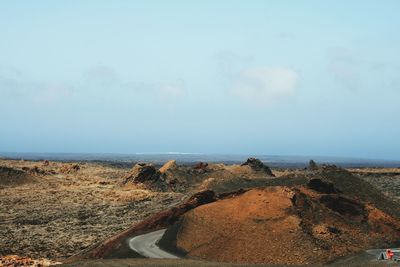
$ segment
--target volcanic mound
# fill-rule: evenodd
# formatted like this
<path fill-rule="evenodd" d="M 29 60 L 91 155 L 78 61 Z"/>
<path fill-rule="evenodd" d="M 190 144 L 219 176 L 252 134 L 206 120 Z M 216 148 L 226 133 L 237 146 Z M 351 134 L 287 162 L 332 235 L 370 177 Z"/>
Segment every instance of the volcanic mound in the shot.
<path fill-rule="evenodd" d="M 35 178 L 31 175 L 21 170 L 16 169 L 2 166 L 0 166 L 0 186 L 14 186 L 32 182 L 36 181 L 35 180 Z"/>
<path fill-rule="evenodd" d="M 122 182 L 123 185 L 138 185 L 146 187 L 153 190 L 167 191 L 177 191 L 184 192 L 190 189 L 194 189 L 198 188 L 206 190 L 208 189 L 212 190 L 219 189 L 228 183 L 227 187 L 230 188 L 229 183 L 238 184 L 243 184 L 235 187 L 249 187 L 248 182 L 260 184 L 271 178 L 275 178 L 270 168 L 257 159 L 253 158 L 249 158 L 246 162 L 240 165 L 232 165 L 216 164 L 201 162 L 196 163 L 192 166 L 182 165 L 178 165 L 175 160 L 168 161 L 162 167 L 158 169 L 153 164 L 147 163 L 138 163 L 127 173 Z M 215 177 L 219 177 L 214 182 L 210 183 Z"/>
<path fill-rule="evenodd" d="M 292 187 L 280 186 L 253 189 L 241 194 L 198 207 L 186 213 L 170 231 L 174 231 L 175 237 L 174 244 L 177 250 L 185 252 L 190 257 L 222 262 L 285 264 L 323 264 L 340 257 L 373 247 L 386 246 L 400 239 L 400 223 L 397 219 L 375 207 L 371 204 L 340 193 L 330 184 L 326 184 L 329 193 L 322 193 L 307 186 L 296 186 Z"/>

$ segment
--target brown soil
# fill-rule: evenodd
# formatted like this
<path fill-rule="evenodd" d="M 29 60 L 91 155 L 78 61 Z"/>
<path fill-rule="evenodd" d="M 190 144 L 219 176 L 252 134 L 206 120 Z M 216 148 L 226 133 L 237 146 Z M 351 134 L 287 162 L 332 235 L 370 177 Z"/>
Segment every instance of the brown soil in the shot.
<path fill-rule="evenodd" d="M 9 256 L 0 257 L 0 266 L 5 267 L 44 267 L 57 265 L 61 264 L 61 262 L 57 262 L 46 259 L 34 259 L 27 257 L 22 257 L 15 255 L 7 255 Z"/>
<path fill-rule="evenodd" d="M 128 228 L 132 225 L 155 213 L 165 209 L 180 202 L 184 194 L 169 192 L 156 192 L 136 186 L 121 187 L 120 183 L 129 170 L 94 164 L 79 164 L 77 169 L 77 164 L 54 162 L 43 164 L 39 162 L 4 160 L 0 160 L 0 164 L 3 168 L 11 168 L 11 181 L 18 181 L 10 186 L 3 186 L 0 190 L 0 256 L 13 254 L 35 258 L 63 259 L 77 253 L 91 246 Z M 27 170 L 40 169 L 39 173 L 34 176 Z M 19 183 L 23 180 L 30 182 L 33 178 L 35 183 Z"/>
<path fill-rule="evenodd" d="M 177 235 L 177 244 L 178 248 L 187 252 L 190 257 L 196 257 L 212 261 L 247 263 L 296 264 L 325 263 L 342 256 L 348 255 L 368 248 L 374 245 L 381 245 L 396 241 L 400 238 L 400 222 L 387 214 L 370 205 L 341 195 L 332 194 L 321 194 L 304 187 L 289 188 L 280 186 L 261 189 L 254 189 L 233 198 L 219 201 L 199 207 L 185 214 L 180 228 Z"/>
<path fill-rule="evenodd" d="M 35 178 L 31 175 L 21 170 L 10 167 L 6 167 L 0 166 L 0 189 L 1 187 L 10 186 L 14 186 L 35 182 Z"/>
<path fill-rule="evenodd" d="M 96 244 L 90 248 L 66 260 L 66 262 L 72 262 L 83 259 L 104 258 L 117 258 L 136 257 L 131 249 L 127 245 L 126 240 L 130 237 L 161 229 L 168 227 L 174 223 L 184 214 L 188 211 L 199 206 L 215 201 L 216 197 L 213 191 L 202 191 L 204 192 L 199 192 L 189 198 L 186 202 L 161 212 L 155 214 L 137 224 L 136 224 L 122 232 L 98 244 Z"/>

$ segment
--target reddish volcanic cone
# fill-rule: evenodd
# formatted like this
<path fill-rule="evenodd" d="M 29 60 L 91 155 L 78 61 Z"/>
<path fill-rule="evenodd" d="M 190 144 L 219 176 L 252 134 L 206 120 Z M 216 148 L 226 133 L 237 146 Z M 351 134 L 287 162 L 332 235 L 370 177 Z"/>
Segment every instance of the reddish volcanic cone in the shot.
<path fill-rule="evenodd" d="M 372 206 L 336 193 L 328 194 L 322 194 L 302 186 L 294 188 L 281 186 L 262 189 L 253 189 L 241 195 L 229 198 L 195 208 L 184 215 L 176 237 L 177 248 L 187 252 L 189 257 L 194 257 L 214 261 L 249 263 L 293 264 L 325 263 L 338 257 L 347 255 L 380 244 L 387 244 L 400 239 L 400 224 L 396 219 Z"/>

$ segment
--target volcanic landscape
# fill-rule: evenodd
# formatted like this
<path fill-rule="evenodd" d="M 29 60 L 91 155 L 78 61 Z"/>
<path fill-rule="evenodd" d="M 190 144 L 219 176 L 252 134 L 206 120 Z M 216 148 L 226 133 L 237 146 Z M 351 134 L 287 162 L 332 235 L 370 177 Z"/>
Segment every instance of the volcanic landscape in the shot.
<path fill-rule="evenodd" d="M 230 164 L 199 162 L 180 164 L 173 160 L 160 164 L 141 162 L 129 164 L 120 164 L 113 162 L 91 162 L 32 161 L 4 159 L 0 160 L 0 266 L 45 266 L 63 264 L 67 266 L 249 266 L 253 264 L 281 265 L 386 266 L 385 262 L 379 262 L 364 252 L 370 249 L 397 246 L 400 239 L 400 168 L 340 168 L 334 165 L 317 164 L 313 161 L 302 168 L 269 168 L 267 163 L 254 158 L 250 158 L 239 164 Z M 162 229 L 167 229 L 156 245 L 161 249 L 181 259 L 145 259 L 141 253 L 129 247 L 129 239 Z"/>

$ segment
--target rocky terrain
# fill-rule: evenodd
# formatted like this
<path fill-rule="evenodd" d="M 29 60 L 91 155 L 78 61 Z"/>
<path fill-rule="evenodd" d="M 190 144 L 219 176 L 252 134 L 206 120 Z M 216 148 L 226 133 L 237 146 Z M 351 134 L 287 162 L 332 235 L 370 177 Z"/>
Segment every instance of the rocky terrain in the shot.
<path fill-rule="evenodd" d="M 53 261 L 46 259 L 33 259 L 29 257 L 23 257 L 15 255 L 6 255 L 8 256 L 1 257 L 0 260 L 0 266 L 4 267 L 25 266 L 39 267 L 48 266 L 59 265 L 62 263 L 60 262 Z"/>
<path fill-rule="evenodd" d="M 373 206 L 339 194 L 320 194 L 306 187 L 296 187 L 292 188 L 279 186 L 260 189 L 252 189 L 237 197 L 226 199 L 199 207 L 185 214 L 181 222 L 177 234 L 177 247 L 193 258 L 201 258 L 211 261 L 245 263 L 295 264 L 326 263 L 340 257 L 346 256 L 373 247 L 386 246 L 400 239 L 400 221 Z"/>
<path fill-rule="evenodd" d="M 202 231 L 196 223 L 205 223 L 216 226 L 214 234 L 220 233 L 222 239 L 218 242 L 226 241 L 232 253 L 236 251 L 235 241 L 229 239 L 233 225 L 244 225 L 239 229 L 242 234 L 238 240 L 256 242 L 247 249 L 254 252 L 263 241 L 281 247 L 275 240 L 285 241 L 289 244 L 311 249 L 312 254 L 302 257 L 292 256 L 290 262 L 300 264 L 313 262 L 312 255 L 331 255 L 318 258 L 325 261 L 360 250 L 373 245 L 372 237 L 385 244 L 393 240 L 386 240 L 379 229 L 394 231 L 392 236 L 397 236 L 398 206 L 394 201 L 400 197 L 398 187 L 400 169 L 351 169 L 347 171 L 336 167 L 319 167 L 313 163 L 306 169 L 270 169 L 259 160 L 251 158 L 242 164 L 230 165 L 200 162 L 182 166 L 172 160 L 161 166 L 145 163 L 132 164 L 131 168 L 116 165 L 84 162 L 76 163 L 0 160 L 0 253 L 0 257 L 14 254 L 35 259 L 44 258 L 61 262 L 74 255 L 83 255 L 83 257 L 102 258 L 106 255 L 104 250 L 96 250 L 97 244 L 109 244 L 109 255 L 126 234 L 132 234 L 180 223 L 195 233 L 188 238 L 188 230 L 179 232 L 176 240 L 178 246 L 190 256 L 212 260 L 242 262 L 246 254 L 237 254 L 237 258 L 233 259 L 217 253 L 202 243 L 200 236 Z M 304 195 L 305 203 L 311 203 L 314 215 L 301 214 L 302 209 L 306 211 L 311 209 L 295 205 L 294 196 Z M 212 192 L 213 197 L 207 202 L 193 202 L 198 192 Z M 347 208 L 353 209 L 349 214 L 336 210 L 336 202 L 342 203 Z M 253 262 L 274 262 L 264 256 Z M 233 212 L 234 216 L 218 212 L 220 209 Z M 262 208 L 266 200 L 272 209 Z M 353 225 L 346 222 L 356 220 L 357 224 Z M 268 235 L 271 240 L 259 239 Z M 340 247 L 339 239 L 347 248 Z M 233 197 L 229 192 L 238 192 Z M 224 224 L 227 228 L 217 228 Z M 251 229 L 248 234 L 243 229 Z M 233 219 L 225 224 L 227 218 Z M 235 214 L 240 210 L 244 214 Z"/>
<path fill-rule="evenodd" d="M 0 178 L 0 255 L 16 254 L 36 258 L 62 259 L 73 255 L 93 244 L 113 235 L 154 213 L 162 210 L 181 201 L 183 194 L 172 192 L 155 192 L 139 186 L 121 187 L 120 184 L 129 169 L 122 169 L 94 164 L 75 164 L 52 162 L 48 163 L 2 160 L 0 165 L 3 166 Z M 10 183 L 7 178 L 10 173 L 19 175 L 16 182 Z M 25 180 L 35 180 L 35 182 L 20 184 L 19 178 Z"/>
<path fill-rule="evenodd" d="M 0 160 L 0 237 L 0 255 L 16 254 L 35 258 L 64 259 L 75 254 L 100 241 L 112 236 L 147 217 L 155 213 L 177 204 L 194 193 L 201 182 L 209 176 L 231 177 L 239 175 L 264 177 L 264 170 L 253 170 L 251 166 L 225 166 L 221 164 L 212 164 L 200 163 L 193 166 L 176 166 L 176 162 L 172 161 L 160 168 L 151 164 L 141 163 L 134 165 L 132 169 L 112 166 L 107 164 L 85 163 L 40 162 L 8 160 Z"/>
<path fill-rule="evenodd" d="M 400 168 L 354 168 L 348 170 L 359 176 L 364 180 L 375 186 L 375 187 L 379 189 L 391 198 L 397 200 L 395 201 L 400 201 Z"/>
<path fill-rule="evenodd" d="M 189 257 L 221 262 L 287 264 L 325 264 L 335 259 L 346 256 L 374 247 L 384 247 L 396 243 L 400 237 L 400 210 L 398 204 L 360 177 L 348 171 L 332 166 L 317 167 L 314 163 L 303 173 L 308 179 L 308 183 L 292 186 L 266 186 L 255 189 L 251 189 L 240 195 L 198 207 L 186 213 L 169 231 L 169 240 L 173 234 L 174 251 L 186 252 Z"/>

